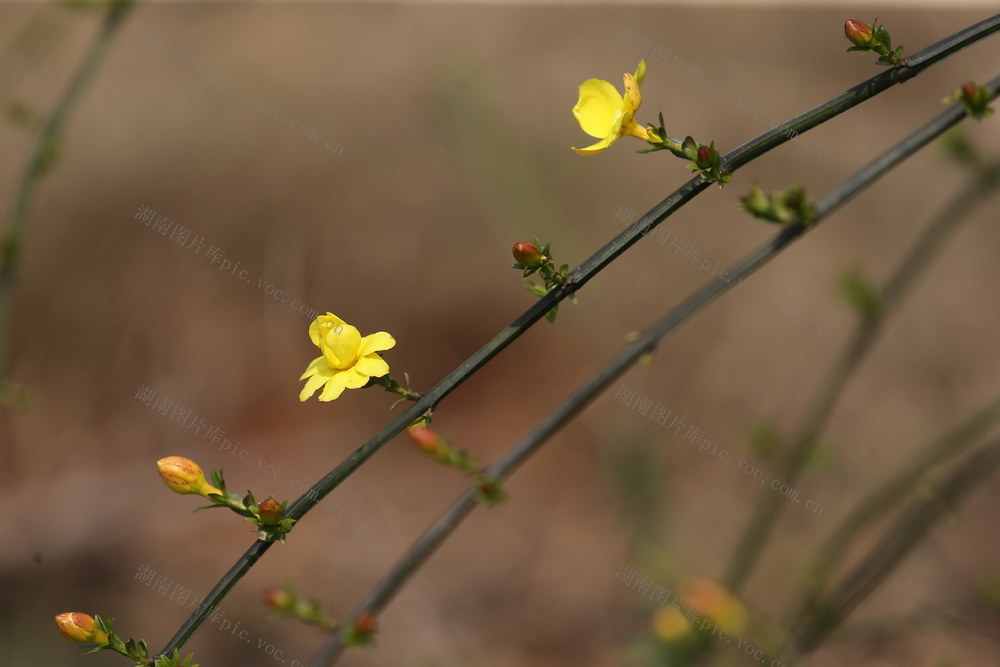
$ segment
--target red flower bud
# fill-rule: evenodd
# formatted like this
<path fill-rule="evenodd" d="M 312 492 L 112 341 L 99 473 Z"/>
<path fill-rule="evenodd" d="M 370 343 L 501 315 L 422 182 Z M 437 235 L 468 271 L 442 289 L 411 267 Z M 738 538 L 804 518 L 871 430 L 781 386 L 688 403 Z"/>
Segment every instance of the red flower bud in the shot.
<path fill-rule="evenodd" d="M 375 616 L 369 612 L 365 612 L 360 615 L 354 625 L 354 629 L 357 633 L 370 635 L 375 632 L 377 625 L 377 620 Z"/>
<path fill-rule="evenodd" d="M 268 526 L 276 525 L 282 519 L 283 513 L 283 505 L 273 498 L 269 498 L 258 504 L 259 518 L 262 524 Z"/>
<path fill-rule="evenodd" d="M 703 145 L 698 148 L 697 157 L 697 165 L 701 168 L 706 168 L 711 165 L 712 153 L 710 146 Z"/>
<path fill-rule="evenodd" d="M 530 242 L 523 241 L 514 244 L 512 251 L 514 257 L 517 262 L 529 268 L 536 268 L 542 265 L 544 260 L 537 245 Z"/>
<path fill-rule="evenodd" d="M 845 36 L 856 46 L 861 47 L 873 47 L 873 33 L 871 27 L 859 21 L 851 19 L 845 22 L 844 27 Z"/>
<path fill-rule="evenodd" d="M 447 456 L 448 449 L 447 445 L 436 432 L 426 425 L 420 424 L 409 428 L 408 433 L 412 441 L 424 452 L 430 455 L 437 456 Z"/>
<path fill-rule="evenodd" d="M 289 611 L 294 605 L 296 600 L 294 595 L 286 588 L 282 588 L 274 586 L 266 589 L 262 592 L 261 598 L 265 606 L 273 611 Z"/>

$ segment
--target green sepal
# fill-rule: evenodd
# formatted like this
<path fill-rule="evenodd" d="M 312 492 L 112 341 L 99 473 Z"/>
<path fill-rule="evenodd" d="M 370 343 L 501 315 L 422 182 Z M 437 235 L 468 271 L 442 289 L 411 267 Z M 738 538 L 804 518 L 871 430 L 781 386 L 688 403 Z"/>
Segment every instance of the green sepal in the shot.
<path fill-rule="evenodd" d="M 169 656 L 165 655 L 157 659 L 154 663 L 154 667 L 199 667 L 198 663 L 192 665 L 190 661 L 194 658 L 192 653 L 182 660 L 180 656 L 179 650 L 175 648 L 173 654 Z"/>
<path fill-rule="evenodd" d="M 486 506 L 493 506 L 502 503 L 507 499 L 507 495 L 496 479 L 486 476 L 482 476 L 477 480 L 476 495 L 476 500 Z"/>

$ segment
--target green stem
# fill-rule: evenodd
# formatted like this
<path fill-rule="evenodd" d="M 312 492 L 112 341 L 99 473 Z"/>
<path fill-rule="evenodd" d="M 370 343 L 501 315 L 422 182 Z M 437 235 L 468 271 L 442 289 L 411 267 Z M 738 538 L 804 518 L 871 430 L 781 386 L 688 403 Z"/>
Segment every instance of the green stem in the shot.
<path fill-rule="evenodd" d="M 788 244 L 817 225 L 844 203 L 964 117 L 963 109 L 952 107 L 868 165 L 817 204 L 815 217 L 809 226 L 796 225 L 784 228 L 768 243 L 740 260 L 727 272 L 732 278 L 712 281 L 673 310 L 602 368 L 545 418 L 527 435 L 514 445 L 493 465 L 486 470 L 486 474 L 499 481 L 504 479 L 611 384 L 676 327 L 772 259 Z M 344 620 L 343 627 L 348 628 L 363 614 L 378 614 L 391 600 L 401 587 L 476 506 L 474 491 L 466 491 L 428 528 L 357 607 Z M 313 667 L 332 664 L 343 652 L 346 632 L 342 630 L 325 643 L 310 662 Z M 1000 76 L 988 85 L 1000 89 Z"/>
<path fill-rule="evenodd" d="M 697 177 L 690 180 L 622 232 L 569 274 L 566 284 L 541 298 L 513 322 L 317 482 L 290 506 L 286 517 L 300 519 L 376 452 L 411 423 L 436 405 L 516 339 L 562 300 L 570 296 L 667 217 L 709 186 Z M 799 133 L 816 126 L 897 84 L 908 80 L 924 69 L 969 45 L 1000 30 L 1000 14 L 941 41 L 914 56 L 912 66 L 881 73 L 847 92 L 789 121 Z M 788 132 L 774 128 L 723 156 L 723 166 L 730 172 L 789 140 Z M 723 286 L 717 293 L 714 285 L 698 293 L 674 312 L 680 319 L 670 323 L 668 331 L 728 289 L 730 284 L 719 282 Z M 746 267 L 748 274 L 770 259 L 769 251 L 776 252 L 802 232 L 789 229 L 781 232 L 771 244 L 753 254 Z M 190 616 L 160 653 L 167 653 L 183 645 L 207 617 L 207 610 L 200 609 Z M 218 604 L 235 582 L 223 578 L 205 598 L 208 605 Z M 252 545 L 226 576 L 236 573 L 245 560 L 252 557 L 255 562 L 271 543 L 260 543 Z M 962 112 L 958 111 L 951 123 L 957 122 Z M 638 357 L 647 350 L 639 348 Z"/>
<path fill-rule="evenodd" d="M 883 291 L 879 317 L 861 317 L 856 330 L 832 365 L 791 441 L 790 449 L 780 476 L 782 483 L 791 486 L 795 483 L 818 444 L 818 439 L 846 386 L 872 347 L 888 314 L 900 303 L 949 235 L 953 234 L 971 211 L 995 188 L 1000 173 L 996 164 L 983 170 L 972 186 L 964 190 L 935 218 L 887 283 Z M 764 489 L 752 517 L 734 551 L 725 578 L 726 585 L 735 593 L 742 587 L 759 558 L 777 520 L 786 505 L 787 499 L 780 494 Z M 956 106 L 949 111 L 961 110 Z"/>

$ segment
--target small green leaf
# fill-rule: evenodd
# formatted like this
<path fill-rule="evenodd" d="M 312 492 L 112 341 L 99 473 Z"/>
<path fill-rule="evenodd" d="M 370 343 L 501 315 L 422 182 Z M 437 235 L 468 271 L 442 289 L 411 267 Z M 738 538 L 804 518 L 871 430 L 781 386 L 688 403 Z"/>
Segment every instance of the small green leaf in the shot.
<path fill-rule="evenodd" d="M 842 276 L 839 286 L 841 295 L 854 310 L 863 321 L 872 322 L 878 318 L 882 309 L 882 301 L 880 292 L 868 279 L 858 267 L 849 271 Z"/>

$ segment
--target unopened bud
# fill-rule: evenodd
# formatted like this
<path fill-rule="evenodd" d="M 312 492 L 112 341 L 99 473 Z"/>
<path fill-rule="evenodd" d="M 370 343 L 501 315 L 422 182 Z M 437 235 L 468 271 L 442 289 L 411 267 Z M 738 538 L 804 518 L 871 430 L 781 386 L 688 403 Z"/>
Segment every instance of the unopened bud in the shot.
<path fill-rule="evenodd" d="M 844 31 L 847 38 L 856 46 L 864 48 L 874 46 L 873 41 L 873 33 L 871 27 L 859 21 L 851 19 L 846 21 L 844 25 Z"/>
<path fill-rule="evenodd" d="M 409 427 L 408 433 L 412 441 L 424 452 L 430 455 L 443 457 L 448 455 L 448 446 L 440 436 L 429 427 L 423 424 Z"/>
<path fill-rule="evenodd" d="M 259 519 L 262 525 L 269 526 L 277 525 L 282 518 L 284 509 L 281 503 L 273 498 L 269 498 L 258 504 Z"/>
<path fill-rule="evenodd" d="M 512 251 L 514 257 L 517 262 L 529 268 L 536 268 L 542 265 L 544 261 L 538 246 L 531 242 L 523 241 L 514 244 Z"/>
<path fill-rule="evenodd" d="M 350 628 L 345 638 L 345 645 L 353 647 L 365 646 L 371 644 L 377 629 L 377 619 L 371 612 L 363 612 Z"/>
<path fill-rule="evenodd" d="M 296 601 L 294 594 L 286 588 L 282 588 L 274 586 L 268 588 L 263 591 L 261 597 L 264 604 L 267 608 L 273 611 L 278 612 L 288 611 L 292 609 Z"/>
<path fill-rule="evenodd" d="M 170 489 L 179 494 L 195 494 L 207 497 L 211 494 L 223 494 L 220 490 L 209 484 L 205 479 L 203 471 L 197 463 L 184 457 L 172 456 L 161 459 L 157 462 L 157 469 L 164 482 Z"/>
<path fill-rule="evenodd" d="M 973 82 L 970 81 L 963 84 L 961 88 L 961 92 L 966 99 L 970 101 L 974 100 L 978 93 L 979 89 L 977 85 Z"/>
<path fill-rule="evenodd" d="M 740 199 L 745 209 L 749 212 L 756 215 L 765 215 L 770 209 L 770 204 L 760 185 L 756 180 L 752 185 L 751 192 Z"/>
<path fill-rule="evenodd" d="M 69 640 L 75 642 L 92 642 L 98 644 L 108 644 L 108 635 L 99 629 L 94 618 L 86 614 L 77 612 L 68 612 L 57 615 L 55 619 L 60 633 Z"/>
<path fill-rule="evenodd" d="M 697 157 L 697 164 L 699 168 L 705 169 L 711 166 L 712 158 L 712 151 L 710 146 L 703 145 L 698 148 Z"/>

